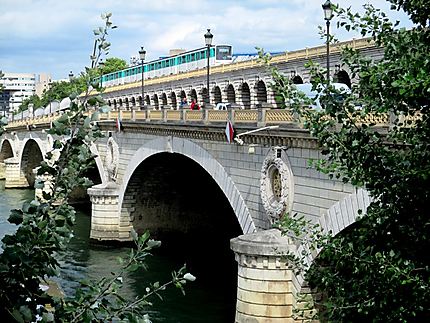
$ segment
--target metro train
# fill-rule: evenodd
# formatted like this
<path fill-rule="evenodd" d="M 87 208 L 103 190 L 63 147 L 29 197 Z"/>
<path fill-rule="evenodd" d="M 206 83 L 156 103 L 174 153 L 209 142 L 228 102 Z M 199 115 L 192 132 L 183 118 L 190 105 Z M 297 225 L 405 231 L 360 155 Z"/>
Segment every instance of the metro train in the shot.
<path fill-rule="evenodd" d="M 155 60 L 144 63 L 144 79 L 147 79 L 190 71 L 207 67 L 207 48 L 205 47 L 200 48 L 178 54 L 173 56 L 160 58 Z M 123 70 L 107 74 L 102 76 L 102 86 L 107 87 L 135 82 L 141 80 L 142 66 L 133 66 Z M 231 63 L 233 61 L 232 46 L 228 45 L 215 45 L 210 48 L 209 65 L 214 66 Z"/>

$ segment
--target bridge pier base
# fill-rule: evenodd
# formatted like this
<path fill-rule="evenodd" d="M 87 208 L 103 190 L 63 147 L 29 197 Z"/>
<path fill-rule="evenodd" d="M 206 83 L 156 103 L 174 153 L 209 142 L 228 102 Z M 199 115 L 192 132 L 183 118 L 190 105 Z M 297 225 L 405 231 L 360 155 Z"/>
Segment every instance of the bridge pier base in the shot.
<path fill-rule="evenodd" d="M 126 225 L 120 221 L 119 190 L 118 185 L 112 182 L 108 182 L 107 184 L 102 184 L 94 186 L 88 189 L 88 192 L 92 206 L 91 225 L 90 238 L 101 241 L 110 241 L 114 240 L 121 241 L 131 241 L 130 232 L 132 228 L 130 224 Z"/>
<path fill-rule="evenodd" d="M 246 322 L 261 323 L 273 323 L 277 322 L 282 323 L 295 322 L 293 315 L 293 309 L 296 305 L 296 295 L 300 287 L 293 270 L 289 269 L 287 261 L 281 256 L 289 251 L 295 251 L 296 247 L 288 242 L 288 238 L 281 236 L 280 231 L 276 229 L 272 229 L 250 234 L 240 236 L 231 240 L 231 248 L 235 254 L 235 258 L 238 263 L 238 274 L 236 316 L 235 322 L 240 323 Z"/>
<path fill-rule="evenodd" d="M 24 188 L 29 187 L 29 184 L 27 180 L 24 175 L 21 171 L 20 165 L 20 161 L 17 157 L 13 157 L 5 160 L 5 170 L 4 174 L 5 180 L 5 188 Z"/>

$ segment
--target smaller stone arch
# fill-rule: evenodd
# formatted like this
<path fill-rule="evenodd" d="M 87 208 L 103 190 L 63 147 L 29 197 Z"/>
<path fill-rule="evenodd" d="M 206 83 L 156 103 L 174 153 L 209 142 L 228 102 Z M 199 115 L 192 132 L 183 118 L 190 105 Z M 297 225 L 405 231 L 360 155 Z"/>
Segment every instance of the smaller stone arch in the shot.
<path fill-rule="evenodd" d="M 148 107 L 149 106 L 151 105 L 150 101 L 150 97 L 151 96 L 147 95 L 145 97 L 145 103 Z"/>
<path fill-rule="evenodd" d="M 217 103 L 221 103 L 222 101 L 222 97 L 221 90 L 219 86 L 215 86 L 213 90 L 214 100 L 214 102 L 215 106 Z"/>
<path fill-rule="evenodd" d="M 197 91 L 193 88 L 192 90 L 191 88 L 190 95 L 191 99 L 194 99 L 197 103 L 198 99 Z"/>
<path fill-rule="evenodd" d="M 136 109 L 137 108 L 136 105 L 136 101 L 135 97 L 132 97 L 130 101 L 131 107 L 132 109 Z"/>
<path fill-rule="evenodd" d="M 125 110 L 129 110 L 130 106 L 129 105 L 129 99 L 127 96 L 125 99 Z"/>
<path fill-rule="evenodd" d="M 292 83 L 295 84 L 302 84 L 304 83 L 302 77 L 299 75 L 295 75 L 292 79 Z"/>
<path fill-rule="evenodd" d="M 256 98 L 257 104 L 266 103 L 267 103 L 267 91 L 266 86 L 263 80 L 260 80 L 256 83 L 255 88 Z"/>
<path fill-rule="evenodd" d="M 141 94 L 139 97 L 138 95 L 137 102 L 139 106 L 138 107 L 139 109 L 143 109 L 143 104 L 144 106 L 143 101 Z"/>
<path fill-rule="evenodd" d="M 157 94 L 155 94 L 153 95 L 154 109 L 157 109 L 158 111 L 159 107 L 159 98 Z"/>
<path fill-rule="evenodd" d="M 251 107 L 251 97 L 249 85 L 245 82 L 241 85 L 240 89 L 241 93 L 242 102 L 244 109 L 250 109 Z"/>
<path fill-rule="evenodd" d="M 123 101 L 121 97 L 118 101 L 118 110 L 121 110 L 123 105 Z"/>
<path fill-rule="evenodd" d="M 163 108 L 167 108 L 168 104 L 167 100 L 167 96 L 165 92 L 164 91 L 161 95 L 161 104 Z"/>
<path fill-rule="evenodd" d="M 172 109 L 176 110 L 177 108 L 177 97 L 175 92 L 173 90 L 170 94 L 170 101 Z"/>
<path fill-rule="evenodd" d="M 335 76 L 335 82 L 340 83 L 342 83 L 346 85 L 350 88 L 351 88 L 351 80 L 349 75 L 345 70 L 341 70 L 337 72 Z"/>
<path fill-rule="evenodd" d="M 229 84 L 226 89 L 227 98 L 227 102 L 230 103 L 236 103 L 236 96 L 234 86 L 231 84 Z"/>
<path fill-rule="evenodd" d="M 201 91 L 202 104 L 210 103 L 210 99 L 208 91 L 206 87 L 203 87 Z"/>
<path fill-rule="evenodd" d="M 116 110 L 117 108 L 117 101 L 115 98 L 113 101 L 113 109 Z"/>

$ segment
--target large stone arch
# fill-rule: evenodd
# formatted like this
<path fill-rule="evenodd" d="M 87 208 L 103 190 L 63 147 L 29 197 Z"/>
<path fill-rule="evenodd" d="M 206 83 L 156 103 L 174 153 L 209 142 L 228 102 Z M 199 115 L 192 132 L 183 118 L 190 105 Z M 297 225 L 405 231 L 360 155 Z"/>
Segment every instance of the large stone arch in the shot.
<path fill-rule="evenodd" d="M 5 139 L 0 142 L 0 179 L 4 179 L 5 177 L 5 162 L 4 164 L 5 159 L 12 158 L 14 157 L 14 152 L 11 144 L 9 140 Z"/>
<path fill-rule="evenodd" d="M 154 109 L 158 110 L 159 108 L 159 99 L 157 94 L 155 94 L 153 95 Z"/>
<path fill-rule="evenodd" d="M 2 162 L 6 159 L 9 158 L 14 157 L 14 152 L 12 146 L 12 145 L 8 139 L 5 139 L 1 141 L 0 148 L 0 162 Z"/>
<path fill-rule="evenodd" d="M 340 233 L 340 232 L 356 222 L 360 209 L 364 215 L 368 207 L 371 202 L 371 198 L 368 192 L 363 189 L 357 189 L 355 192 L 345 197 L 330 207 L 326 213 L 319 218 L 318 222 L 322 230 L 327 233 L 330 232 L 334 236 Z M 303 250 L 309 256 L 306 260 L 308 266 L 310 266 L 321 251 L 321 249 L 311 252 L 305 245 L 300 245 L 297 250 L 297 254 L 302 254 Z M 301 287 L 304 281 L 304 277 L 300 275 L 297 278 Z"/>
<path fill-rule="evenodd" d="M 235 214 L 243 233 L 251 233 L 256 231 L 256 227 L 246 204 L 235 184 L 222 165 L 212 156 L 208 152 L 198 145 L 191 141 L 183 138 L 171 137 L 163 137 L 152 140 L 139 149 L 130 160 L 122 181 L 119 192 L 119 204 L 121 217 L 119 223 L 124 222 L 123 217 L 128 217 L 127 208 L 123 207 L 126 189 L 130 180 L 138 166 L 146 159 L 152 155 L 164 152 L 177 153 L 187 157 L 196 162 L 210 175 L 222 191 L 229 202 L 231 207 Z M 160 150 L 160 147 L 164 147 L 164 150 Z"/>
<path fill-rule="evenodd" d="M 36 176 L 33 170 L 38 167 L 43 160 L 46 153 L 46 150 L 43 148 L 44 146 L 39 138 L 34 139 L 32 138 L 27 138 L 23 143 L 22 147 L 22 151 L 20 155 L 20 172 L 21 176 L 25 179 L 30 187 L 34 186 Z"/>

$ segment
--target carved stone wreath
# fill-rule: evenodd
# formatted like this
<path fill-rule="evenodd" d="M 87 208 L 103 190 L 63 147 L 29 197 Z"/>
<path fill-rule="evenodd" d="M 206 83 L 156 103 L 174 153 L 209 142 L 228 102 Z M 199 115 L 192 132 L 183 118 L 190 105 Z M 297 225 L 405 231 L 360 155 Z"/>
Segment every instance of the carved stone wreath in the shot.
<path fill-rule="evenodd" d="M 116 181 L 117 174 L 118 170 L 119 156 L 119 149 L 118 145 L 112 137 L 110 137 L 107 142 L 107 150 L 106 154 L 105 165 L 107 172 L 108 181 Z"/>
<path fill-rule="evenodd" d="M 263 204 L 269 218 L 272 223 L 281 218 L 286 211 L 290 211 L 292 200 L 292 173 L 288 165 L 282 158 L 276 157 L 273 151 L 264 160 L 261 172 L 260 191 Z"/>

